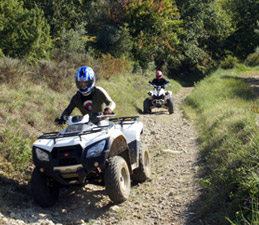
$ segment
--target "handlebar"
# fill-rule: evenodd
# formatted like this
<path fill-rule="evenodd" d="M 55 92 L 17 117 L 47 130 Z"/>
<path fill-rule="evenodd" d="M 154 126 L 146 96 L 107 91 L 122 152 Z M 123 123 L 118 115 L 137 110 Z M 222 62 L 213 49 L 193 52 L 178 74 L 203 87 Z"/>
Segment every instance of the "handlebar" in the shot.
<path fill-rule="evenodd" d="M 88 118 L 84 119 L 83 120 L 84 116 L 82 115 L 81 115 L 70 117 L 67 116 L 62 118 L 56 118 L 54 122 L 47 124 L 50 125 L 56 124 L 60 125 L 65 124 L 70 120 L 73 122 L 81 122 L 86 123 L 91 122 L 95 123 L 101 120 L 109 117 L 113 117 L 117 115 L 114 113 L 109 114 L 105 114 L 102 112 L 98 112 L 100 113 L 96 113 L 88 114 Z"/>
<path fill-rule="evenodd" d="M 97 115 L 96 118 L 103 119 L 101 118 L 113 117 L 117 115 L 114 113 L 108 114 L 104 114 L 102 113 L 101 115 Z"/>
<path fill-rule="evenodd" d="M 162 88 L 171 86 L 171 84 L 169 83 L 167 83 L 163 85 L 157 85 L 153 84 L 150 80 L 148 83 L 150 84 L 147 86 L 153 86 L 154 88 L 161 87 L 162 87 Z"/>

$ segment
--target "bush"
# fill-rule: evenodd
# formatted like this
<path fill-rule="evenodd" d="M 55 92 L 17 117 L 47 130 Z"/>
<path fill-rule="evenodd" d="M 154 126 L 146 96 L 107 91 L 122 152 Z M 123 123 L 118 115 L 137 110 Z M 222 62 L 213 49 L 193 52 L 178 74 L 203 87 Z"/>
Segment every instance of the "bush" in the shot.
<path fill-rule="evenodd" d="M 45 19 L 43 11 L 36 7 L 30 10 L 24 9 L 22 1 L 14 0 L 4 0 L 0 2 L 0 35 L 1 37 L 0 48 L 6 56 L 23 58 L 24 57 L 30 61 L 33 61 L 40 58 L 47 58 L 50 56 L 52 45 L 50 34 L 50 29 Z"/>
<path fill-rule="evenodd" d="M 56 39 L 56 46 L 62 54 L 72 53 L 76 54 L 79 53 L 83 53 L 87 52 L 85 50 L 86 46 L 85 45 L 87 40 L 86 39 L 86 35 L 85 24 L 83 24 L 76 26 L 75 29 L 66 30 L 64 27 L 61 32 L 60 37 Z"/>
<path fill-rule="evenodd" d="M 14 84 L 19 81 L 21 77 L 24 72 L 24 66 L 25 64 L 21 61 L 22 60 L 5 57 L 6 58 L 0 58 L 0 83 L 5 83 Z"/>
<path fill-rule="evenodd" d="M 129 54 L 132 48 L 132 41 L 129 32 L 130 31 L 126 28 L 120 28 L 115 26 L 109 25 L 105 25 L 99 29 L 96 35 L 96 41 L 97 49 L 104 53 L 113 55 L 115 57 L 121 57 L 121 56 Z"/>
<path fill-rule="evenodd" d="M 0 168 L 8 174 L 8 176 L 15 177 L 16 180 L 23 179 L 25 178 L 25 173 L 28 169 L 30 165 L 31 157 L 31 144 L 29 140 L 30 139 L 26 139 L 21 136 L 21 132 L 16 130 L 17 131 L 10 129 L 12 128 L 7 128 L 1 132 L 1 136 L 2 142 L 0 142 L 1 154 L 2 161 L 1 166 Z"/>
<path fill-rule="evenodd" d="M 259 47 L 258 47 L 255 53 L 253 53 L 249 55 L 248 56 L 245 61 L 245 65 L 248 66 L 252 67 L 257 66 L 259 65 Z"/>
<path fill-rule="evenodd" d="M 231 69 L 235 67 L 238 62 L 238 59 L 236 57 L 229 55 L 222 61 L 221 60 L 220 66 L 221 68 L 226 69 Z"/>
<path fill-rule="evenodd" d="M 122 74 L 131 69 L 131 66 L 128 60 L 114 58 L 112 55 L 108 54 L 109 55 L 105 55 L 101 58 L 97 59 L 97 63 L 98 62 L 100 66 L 98 66 L 100 67 L 95 69 L 96 74 L 100 76 L 105 79 L 109 79 L 110 77 L 115 75 Z"/>

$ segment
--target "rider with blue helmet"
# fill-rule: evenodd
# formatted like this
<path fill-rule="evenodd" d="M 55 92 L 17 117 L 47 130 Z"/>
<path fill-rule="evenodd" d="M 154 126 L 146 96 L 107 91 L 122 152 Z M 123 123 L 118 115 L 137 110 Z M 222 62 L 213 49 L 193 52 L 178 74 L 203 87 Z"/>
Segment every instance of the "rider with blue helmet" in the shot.
<path fill-rule="evenodd" d="M 78 69 L 75 76 L 76 85 L 78 90 L 72 97 L 68 106 L 63 112 L 60 117 L 55 120 L 55 122 L 64 123 L 66 119 L 72 112 L 76 108 L 78 108 L 82 114 L 82 115 L 101 112 L 105 114 L 111 114 L 113 110 L 114 110 L 116 106 L 114 102 L 105 90 L 101 87 L 95 85 L 96 78 L 94 72 L 92 68 L 87 66 L 83 66 Z"/>

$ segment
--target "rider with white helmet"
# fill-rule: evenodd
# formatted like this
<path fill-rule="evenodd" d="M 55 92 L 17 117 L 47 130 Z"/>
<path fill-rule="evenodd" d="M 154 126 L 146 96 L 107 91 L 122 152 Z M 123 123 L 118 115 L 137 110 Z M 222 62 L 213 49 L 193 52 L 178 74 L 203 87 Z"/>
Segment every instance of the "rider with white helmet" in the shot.
<path fill-rule="evenodd" d="M 113 110 L 114 110 L 116 106 L 114 102 L 105 90 L 101 87 L 95 85 L 96 77 L 95 79 L 95 74 L 92 68 L 87 66 L 83 66 L 78 69 L 75 76 L 76 85 L 78 90 L 72 97 L 68 106 L 63 112 L 60 117 L 55 120 L 55 122 L 64 123 L 66 119 L 72 112 L 74 108 L 78 108 L 82 114 L 82 115 L 101 112 L 105 114 L 111 114 Z"/>

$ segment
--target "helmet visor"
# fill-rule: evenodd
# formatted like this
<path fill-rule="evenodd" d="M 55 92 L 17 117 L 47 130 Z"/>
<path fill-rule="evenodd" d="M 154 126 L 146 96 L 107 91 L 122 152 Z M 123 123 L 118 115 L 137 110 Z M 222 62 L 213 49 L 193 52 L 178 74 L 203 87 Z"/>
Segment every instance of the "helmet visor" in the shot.
<path fill-rule="evenodd" d="M 81 90 L 82 91 L 86 91 L 90 86 L 91 88 L 92 83 L 93 85 L 93 80 L 88 80 L 90 81 L 78 81 L 76 82 L 77 86 L 77 88 Z"/>

